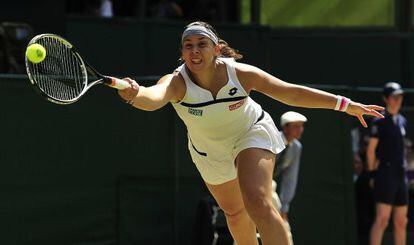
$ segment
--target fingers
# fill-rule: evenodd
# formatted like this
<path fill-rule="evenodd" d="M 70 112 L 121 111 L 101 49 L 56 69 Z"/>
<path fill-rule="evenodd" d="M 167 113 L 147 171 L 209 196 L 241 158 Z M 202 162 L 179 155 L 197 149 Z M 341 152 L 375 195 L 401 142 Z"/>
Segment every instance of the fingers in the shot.
<path fill-rule="evenodd" d="M 386 109 L 385 108 L 381 106 L 375 105 L 365 105 L 365 107 L 370 109 L 378 111 L 382 111 Z"/>
<path fill-rule="evenodd" d="M 383 115 L 377 111 L 375 110 L 370 110 L 370 112 L 366 114 L 379 118 L 384 118 L 384 115 Z"/>
<path fill-rule="evenodd" d="M 138 89 L 139 86 L 137 82 L 134 80 L 128 77 L 123 78 L 122 80 L 126 81 L 130 84 L 132 89 Z"/>
<path fill-rule="evenodd" d="M 363 125 L 363 127 L 367 128 L 367 124 L 364 119 L 362 115 L 358 115 L 357 117 L 362 125 Z"/>
<path fill-rule="evenodd" d="M 385 108 L 380 106 L 374 105 L 366 105 L 360 104 L 356 107 L 363 110 L 361 111 L 356 110 L 354 114 L 355 116 L 362 115 L 366 114 L 367 115 L 379 118 L 384 118 L 384 116 L 378 111 L 381 111 L 385 109 Z"/>
<path fill-rule="evenodd" d="M 383 115 L 377 111 L 373 109 L 371 109 L 363 108 L 365 109 L 365 113 L 363 114 L 365 114 L 376 117 L 380 118 L 384 118 L 384 115 Z"/>
<path fill-rule="evenodd" d="M 356 108 L 358 108 L 362 109 L 362 111 L 360 110 L 356 110 L 354 114 L 353 115 L 357 117 L 362 125 L 363 125 L 363 127 L 367 128 L 368 126 L 364 118 L 363 119 L 363 115 L 367 115 L 379 118 L 384 118 L 384 116 L 378 111 L 381 111 L 385 109 L 385 108 L 380 106 L 374 105 L 369 105 L 357 104 Z"/>
<path fill-rule="evenodd" d="M 381 106 L 375 105 L 366 105 L 356 102 L 351 102 L 346 112 L 349 114 L 357 117 L 362 125 L 366 128 L 368 127 L 367 123 L 363 117 L 365 115 L 367 115 L 379 118 L 384 118 L 384 116 L 378 111 L 383 111 L 385 108 Z"/>
<path fill-rule="evenodd" d="M 121 79 L 130 83 L 136 82 L 136 81 L 128 77 L 126 77 L 124 78 Z"/>

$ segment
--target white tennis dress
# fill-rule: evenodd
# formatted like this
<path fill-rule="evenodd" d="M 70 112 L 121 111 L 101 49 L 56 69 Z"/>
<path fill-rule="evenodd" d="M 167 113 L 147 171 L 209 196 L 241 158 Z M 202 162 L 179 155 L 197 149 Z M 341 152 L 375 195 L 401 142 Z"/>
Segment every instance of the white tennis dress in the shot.
<path fill-rule="evenodd" d="M 249 148 L 260 148 L 269 150 L 276 154 L 283 150 L 285 146 L 279 132 L 270 116 L 262 110 L 261 106 L 251 99 L 239 82 L 234 66 L 235 60 L 228 58 L 218 58 L 226 64 L 228 78 L 228 83 L 223 87 L 219 91 L 215 100 L 210 91 L 202 88 L 192 82 L 187 72 L 184 64 L 177 68 L 184 79 L 186 86 L 186 93 L 184 97 L 180 102 L 172 104 L 180 118 L 184 121 L 188 132 L 188 146 L 192 159 L 205 182 L 215 185 L 221 184 L 234 179 L 238 176 L 235 164 L 235 159 L 242 150 Z"/>

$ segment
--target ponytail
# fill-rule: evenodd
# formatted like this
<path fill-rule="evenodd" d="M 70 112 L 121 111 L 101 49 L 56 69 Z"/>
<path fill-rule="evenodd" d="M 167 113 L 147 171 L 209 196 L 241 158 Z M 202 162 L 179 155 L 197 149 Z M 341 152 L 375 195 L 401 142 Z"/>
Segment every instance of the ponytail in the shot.
<path fill-rule="evenodd" d="M 224 57 L 233 58 L 236 60 L 238 60 L 242 58 L 244 56 L 238 52 L 240 51 L 234 49 L 229 46 L 227 42 L 222 39 L 219 39 L 219 43 L 221 52 L 221 57 Z"/>

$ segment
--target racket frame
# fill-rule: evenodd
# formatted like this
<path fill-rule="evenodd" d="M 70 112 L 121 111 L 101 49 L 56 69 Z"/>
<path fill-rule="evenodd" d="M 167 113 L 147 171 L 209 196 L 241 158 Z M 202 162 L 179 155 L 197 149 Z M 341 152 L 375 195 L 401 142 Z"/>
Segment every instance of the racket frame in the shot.
<path fill-rule="evenodd" d="M 54 38 L 69 48 L 72 53 L 77 57 L 80 66 L 84 81 L 83 82 L 85 85 L 80 94 L 76 97 L 70 100 L 61 100 L 53 97 L 48 94 L 39 87 L 30 70 L 29 61 L 26 55 L 25 58 L 26 71 L 30 82 L 37 92 L 44 97 L 50 102 L 62 105 L 66 105 L 71 104 L 77 101 L 92 87 L 97 84 L 101 83 L 117 89 L 124 89 L 130 87 L 129 83 L 123 80 L 108 76 L 103 75 L 100 73 L 83 59 L 77 50 L 76 47 L 64 38 L 60 36 L 55 34 L 46 33 L 44 34 L 40 34 L 32 38 L 28 44 L 28 46 L 37 42 L 39 39 L 47 37 Z M 98 79 L 91 82 L 88 81 L 88 72 L 92 74 L 98 78 Z"/>

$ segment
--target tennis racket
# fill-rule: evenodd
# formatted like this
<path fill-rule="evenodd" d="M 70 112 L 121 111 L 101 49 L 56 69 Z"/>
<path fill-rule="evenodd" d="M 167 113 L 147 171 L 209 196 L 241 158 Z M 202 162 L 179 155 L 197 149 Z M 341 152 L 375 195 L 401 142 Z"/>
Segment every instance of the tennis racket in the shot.
<path fill-rule="evenodd" d="M 46 49 L 46 56 L 44 60 L 38 63 L 33 63 L 25 57 L 26 70 L 30 81 L 34 88 L 49 101 L 58 104 L 65 105 L 73 103 L 77 101 L 93 86 L 99 84 L 104 84 L 117 89 L 123 89 L 131 87 L 129 83 L 120 79 L 103 75 L 97 71 L 85 61 L 81 57 L 79 53 L 73 45 L 63 38 L 54 34 L 41 34 L 36 36 L 29 42 L 28 46 L 35 44 L 40 44 Z M 93 75 L 96 79 L 89 82 L 88 74 Z"/>

